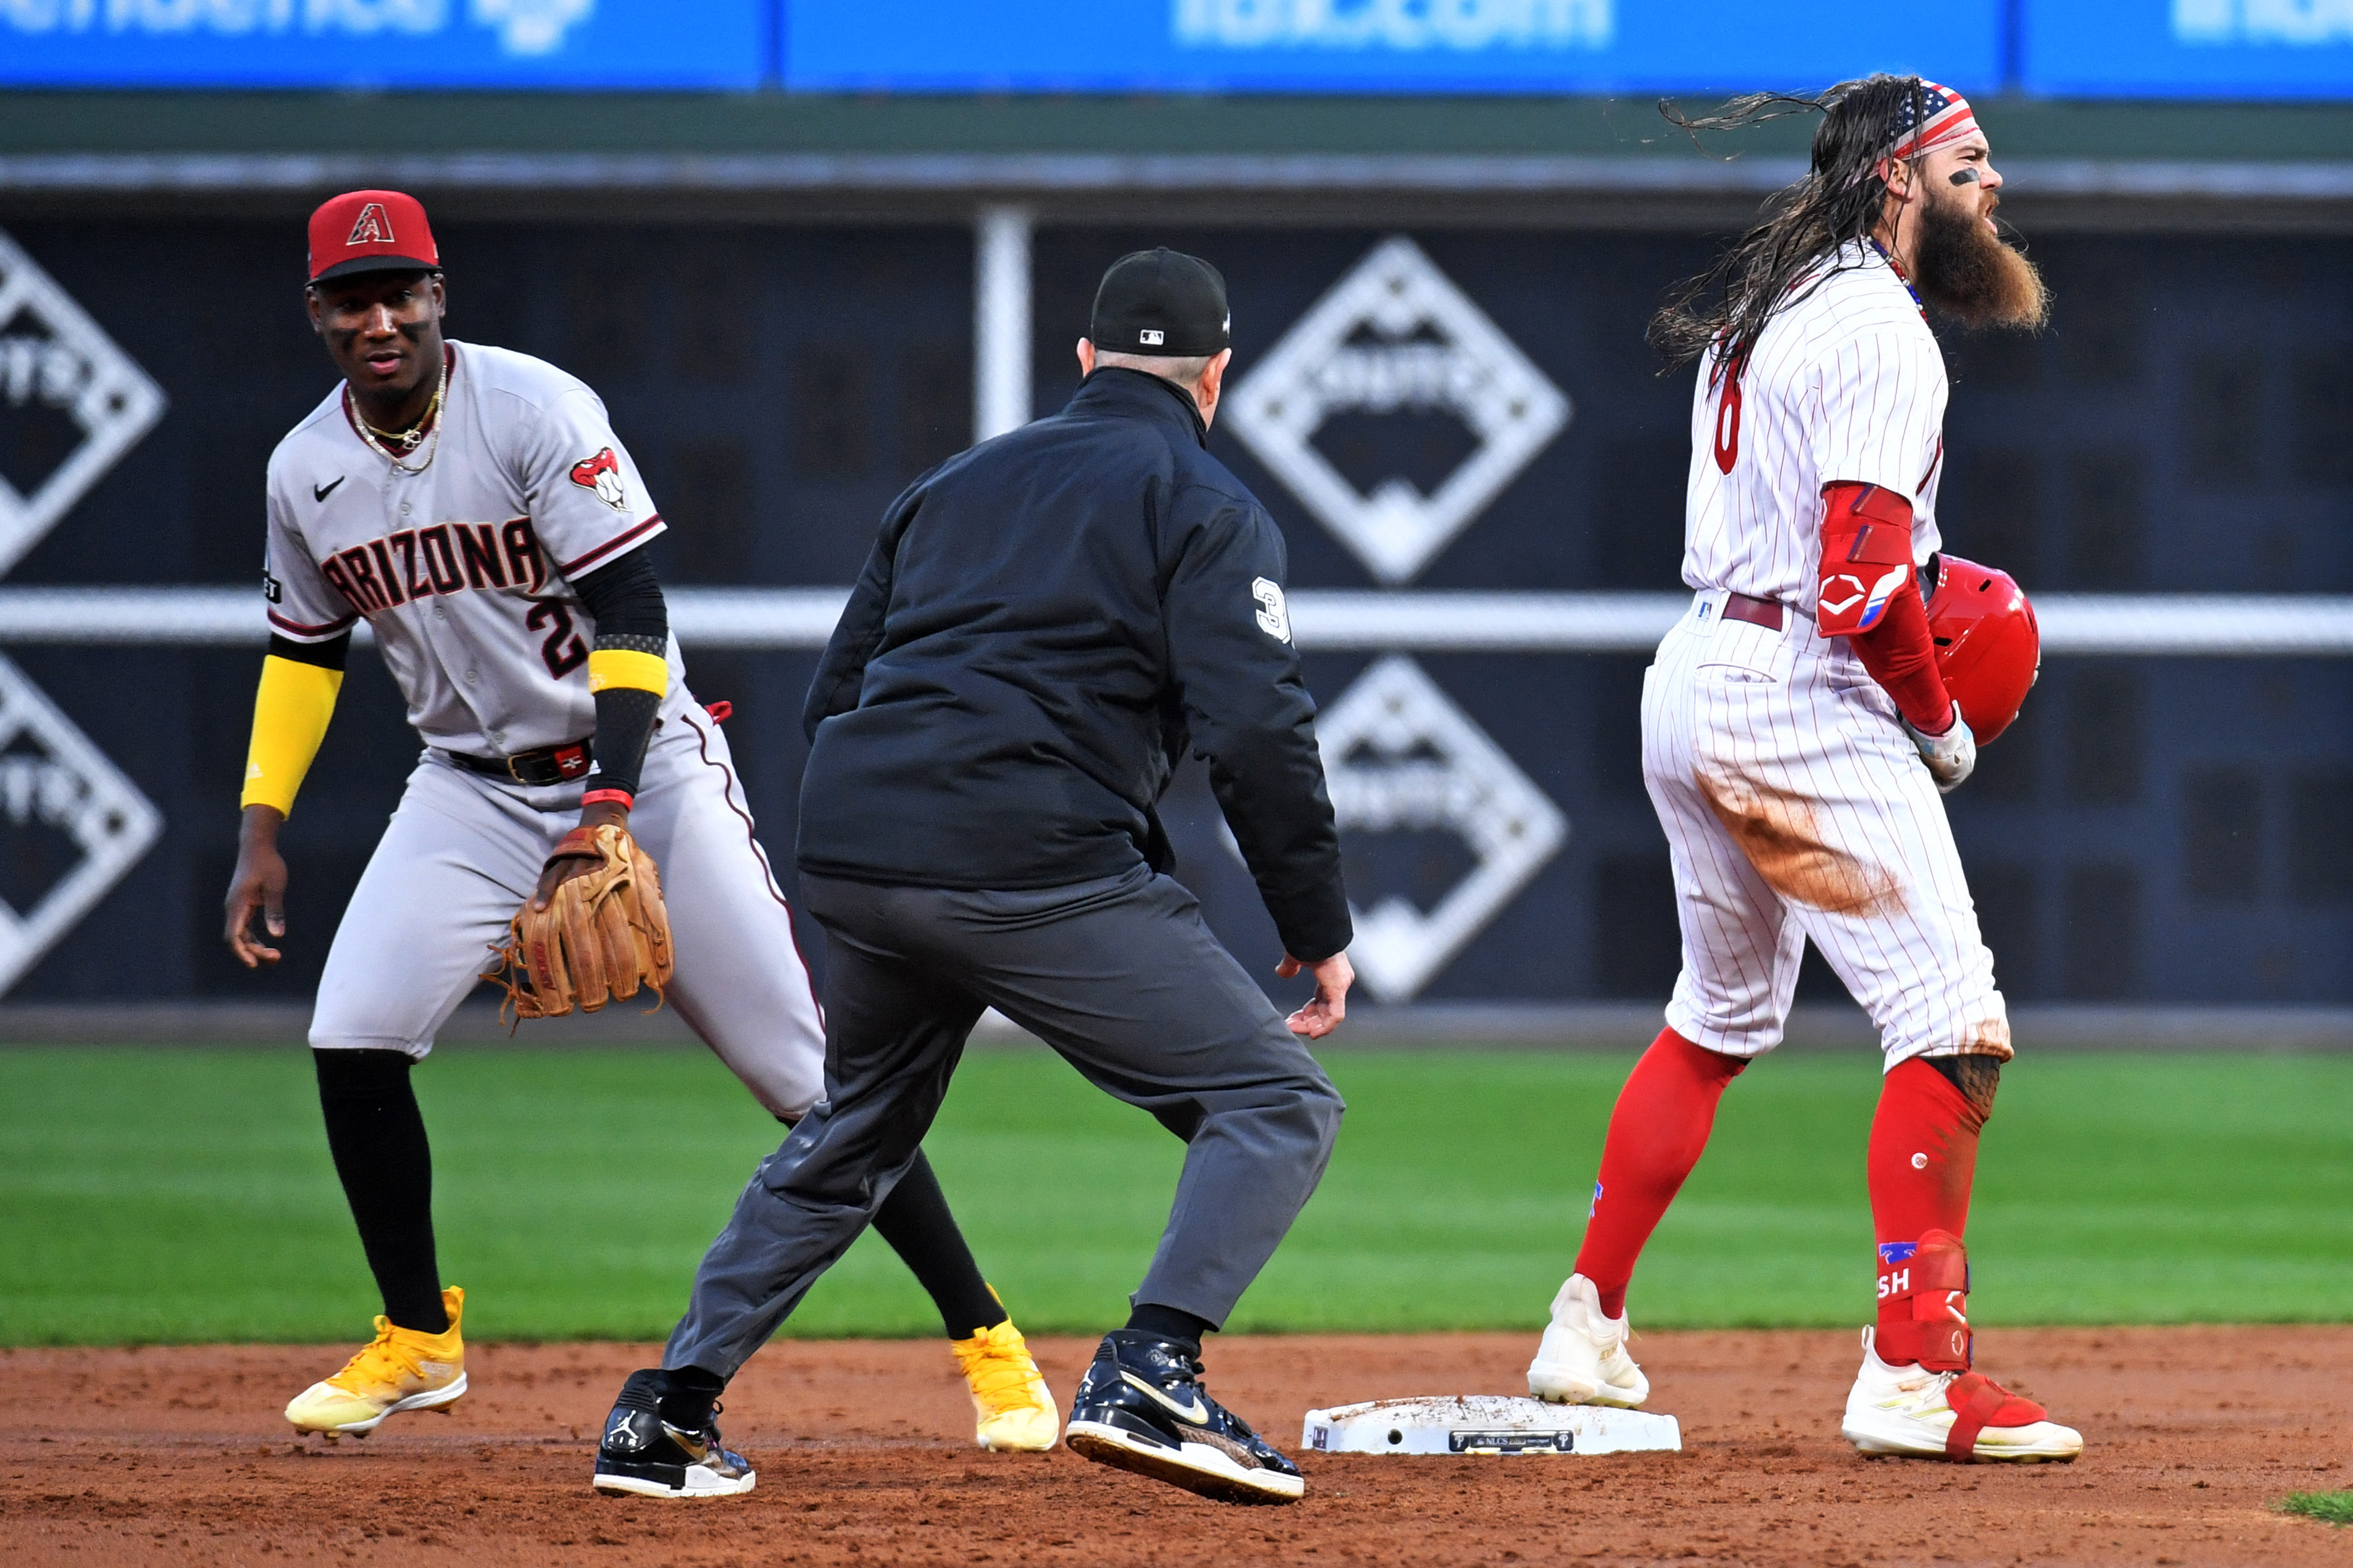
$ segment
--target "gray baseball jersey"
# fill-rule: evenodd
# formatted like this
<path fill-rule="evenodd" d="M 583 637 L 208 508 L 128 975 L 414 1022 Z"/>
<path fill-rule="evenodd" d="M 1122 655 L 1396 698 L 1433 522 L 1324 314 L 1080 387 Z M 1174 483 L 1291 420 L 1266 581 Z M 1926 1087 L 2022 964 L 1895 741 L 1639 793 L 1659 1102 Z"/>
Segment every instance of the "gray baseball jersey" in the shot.
<path fill-rule="evenodd" d="M 265 581 L 271 630 L 296 642 L 329 640 L 365 616 L 409 705 L 409 720 L 431 746 L 479 755 L 502 755 L 575 742 L 593 733 L 596 714 L 586 669 L 595 634 L 570 581 L 657 537 L 666 528 L 597 396 L 581 382 L 544 362 L 510 351 L 450 342 L 440 427 L 396 467 L 361 438 L 346 389 L 340 386 L 278 445 L 268 468 L 269 548 Z M 683 669 L 673 640 L 668 719 L 684 700 Z"/>
<path fill-rule="evenodd" d="M 470 992 L 557 840 L 577 821 L 583 782 L 529 788 L 460 770 L 447 754 L 503 755 L 579 741 L 596 729 L 586 669 L 596 630 L 570 580 L 626 555 L 665 527 L 597 397 L 582 383 L 544 363 L 510 351 L 451 342 L 440 428 L 396 465 L 361 439 L 341 387 L 279 445 L 269 468 L 268 621 L 276 634 L 305 643 L 331 640 L 365 616 L 427 748 L 343 917 L 322 980 L 310 1037 L 314 1048 L 394 1048 L 421 1058 L 449 1015 Z M 675 637 L 670 685 L 646 758 L 630 826 L 660 873 L 677 954 L 669 1001 L 772 1113 L 797 1118 L 822 1093 L 823 1025 L 724 737 L 688 691 Z"/>

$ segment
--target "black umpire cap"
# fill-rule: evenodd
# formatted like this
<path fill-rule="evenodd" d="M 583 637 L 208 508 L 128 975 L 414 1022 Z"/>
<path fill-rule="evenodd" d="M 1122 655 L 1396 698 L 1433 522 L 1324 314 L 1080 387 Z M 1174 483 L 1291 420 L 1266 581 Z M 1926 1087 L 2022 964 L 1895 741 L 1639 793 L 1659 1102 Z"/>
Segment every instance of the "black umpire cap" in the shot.
<path fill-rule="evenodd" d="M 1163 247 L 1122 256 L 1104 274 L 1093 303 L 1089 336 L 1097 351 L 1173 357 L 1211 356 L 1230 346 L 1230 318 L 1224 279 L 1208 261 Z"/>

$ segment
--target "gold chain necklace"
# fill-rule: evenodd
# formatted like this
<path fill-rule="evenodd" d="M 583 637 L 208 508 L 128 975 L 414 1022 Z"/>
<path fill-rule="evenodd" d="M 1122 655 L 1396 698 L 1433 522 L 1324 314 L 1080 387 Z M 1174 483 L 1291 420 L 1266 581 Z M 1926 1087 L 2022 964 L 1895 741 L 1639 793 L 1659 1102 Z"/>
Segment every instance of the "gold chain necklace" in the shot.
<path fill-rule="evenodd" d="M 417 474 L 429 468 L 437 454 L 443 423 L 438 416 L 443 405 L 448 376 L 448 361 L 445 353 L 435 392 L 427 410 L 406 431 L 396 434 L 377 431 L 363 416 L 353 420 L 364 443 L 401 473 Z M 422 461 L 411 467 L 396 456 L 385 443 L 400 444 L 405 453 L 413 453 L 419 442 L 429 437 L 419 433 L 428 422 L 430 444 Z"/>

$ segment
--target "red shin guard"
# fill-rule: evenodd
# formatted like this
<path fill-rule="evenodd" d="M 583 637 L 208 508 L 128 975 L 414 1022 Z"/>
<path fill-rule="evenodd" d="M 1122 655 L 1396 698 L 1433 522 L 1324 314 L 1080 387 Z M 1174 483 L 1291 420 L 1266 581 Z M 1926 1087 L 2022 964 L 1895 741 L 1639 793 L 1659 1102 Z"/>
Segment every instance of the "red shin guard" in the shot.
<path fill-rule="evenodd" d="M 1878 1249 L 1878 1323 L 1874 1338 L 1877 1354 L 1890 1365 L 1915 1363 L 1931 1371 L 1958 1371 L 1969 1365 L 1969 1335 L 1966 1314 L 1968 1271 L 1963 1242 L 1976 1157 L 1987 1106 L 1976 1104 L 1929 1062 L 1914 1058 L 1887 1073 L 1869 1143 L 1867 1172 Z"/>
<path fill-rule="evenodd" d="M 1873 1337 L 1874 1352 L 1891 1366 L 1915 1363 L 1930 1372 L 1962 1371 L 1970 1365 L 1970 1331 L 1966 1314 L 1968 1273 L 1966 1251 L 1958 1237 L 1935 1228 L 1914 1243 L 1883 1243 L 1878 1249 L 1878 1320 Z"/>
<path fill-rule="evenodd" d="M 1708 1051 L 1670 1029 L 1662 1030 L 1631 1072 L 1613 1109 L 1588 1224 L 1575 1268 L 1596 1285 L 1603 1312 L 1613 1319 L 1623 1316 L 1626 1287 L 1642 1247 L 1705 1147 L 1724 1087 L 1746 1066 L 1745 1059 Z"/>

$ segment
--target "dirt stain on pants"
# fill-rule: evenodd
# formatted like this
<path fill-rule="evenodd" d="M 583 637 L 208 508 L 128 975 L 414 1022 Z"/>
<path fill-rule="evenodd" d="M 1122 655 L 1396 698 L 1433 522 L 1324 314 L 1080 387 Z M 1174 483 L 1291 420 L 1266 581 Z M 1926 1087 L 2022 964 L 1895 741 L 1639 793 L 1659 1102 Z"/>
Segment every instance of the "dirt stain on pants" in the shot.
<path fill-rule="evenodd" d="M 1814 804 L 1801 795 L 1752 784 L 1715 779 L 1695 772 L 1694 782 L 1714 813 L 1759 874 L 1775 891 L 1789 900 L 1826 913 L 1865 918 L 1901 912 L 1905 904 L 1901 883 L 1883 868 L 1868 866 L 1849 852 L 1827 844 L 1820 832 Z"/>

